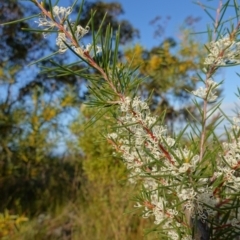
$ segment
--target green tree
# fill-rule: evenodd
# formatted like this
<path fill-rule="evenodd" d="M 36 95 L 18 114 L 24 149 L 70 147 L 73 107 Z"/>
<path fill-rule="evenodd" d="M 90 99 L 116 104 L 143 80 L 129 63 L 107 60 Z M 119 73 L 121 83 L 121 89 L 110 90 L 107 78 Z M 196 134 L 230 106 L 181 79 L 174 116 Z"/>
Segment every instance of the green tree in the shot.
<path fill-rule="evenodd" d="M 79 111 L 79 105 L 84 97 L 84 78 L 69 74 L 56 77 L 48 77 L 44 74 L 38 74 L 39 66 L 26 67 L 26 65 L 52 50 L 57 48 L 50 43 L 50 38 L 44 38 L 42 34 L 23 30 L 38 25 L 33 21 L 22 21 L 7 25 L 1 25 L 0 60 L 0 90 L 1 94 L 0 105 L 0 150 L 1 154 L 0 161 L 0 168 L 1 178 L 0 183 L 1 189 L 0 212 L 7 208 L 13 212 L 33 215 L 64 201 L 65 196 L 74 196 L 74 191 L 78 190 L 79 182 L 72 188 L 70 182 L 76 182 L 75 177 L 81 173 L 81 156 L 75 158 L 76 152 L 69 154 L 64 150 L 59 150 L 61 145 L 66 145 L 69 132 L 66 121 L 61 121 L 69 115 Z M 0 24 L 14 20 L 36 13 L 30 4 L 14 0 L 0 2 L 1 13 Z M 107 7 L 109 12 L 122 13 L 120 4 L 112 3 L 103 5 L 98 14 L 104 15 Z M 94 9 L 102 3 L 96 2 L 84 6 L 83 11 L 88 12 L 84 9 Z M 55 55 L 54 60 L 63 63 L 67 58 L 62 55 Z M 125 21 L 127 28 L 126 33 L 134 30 L 129 22 Z M 110 20 L 118 25 L 117 15 L 112 14 Z M 87 23 L 90 15 L 82 15 L 80 20 Z M 53 65 L 47 61 L 43 61 L 41 67 L 45 68 Z M 70 67 L 72 71 L 81 71 L 81 66 Z M 101 19 L 97 19 L 96 26 L 100 24 Z M 129 33 L 128 40 L 135 36 Z"/>

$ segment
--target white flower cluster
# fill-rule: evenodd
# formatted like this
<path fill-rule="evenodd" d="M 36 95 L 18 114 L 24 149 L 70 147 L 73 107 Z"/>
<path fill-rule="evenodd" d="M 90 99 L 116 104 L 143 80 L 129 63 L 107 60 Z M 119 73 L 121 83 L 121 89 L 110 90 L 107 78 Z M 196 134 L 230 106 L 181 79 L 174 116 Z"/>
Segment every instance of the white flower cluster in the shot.
<path fill-rule="evenodd" d="M 142 101 L 137 97 L 133 99 L 126 97 L 120 104 L 119 110 L 118 127 L 116 131 L 108 134 L 107 137 L 118 152 L 120 152 L 126 165 L 130 172 L 129 176 L 129 180 L 134 183 L 140 178 L 144 188 L 148 192 L 147 196 L 142 203 L 138 202 L 136 206 L 144 208 L 144 217 L 154 216 L 155 219 L 154 224 L 162 224 L 162 228 L 169 229 L 165 232 L 170 239 L 179 239 L 180 235 L 182 239 L 190 239 L 183 222 L 176 220 L 179 213 L 177 205 L 178 201 L 182 201 L 186 202 L 185 209 L 188 204 L 193 206 L 198 199 L 195 191 L 188 191 L 191 187 L 191 183 L 187 182 L 187 186 L 183 185 L 184 179 L 186 179 L 188 173 L 194 173 L 199 156 L 194 154 L 186 148 L 182 149 L 175 146 L 175 140 L 167 135 L 167 130 L 164 126 L 160 125 L 155 117 L 151 116 L 149 108 L 146 102 Z M 166 195 L 172 196 L 172 201 L 166 201 Z M 177 232 L 173 225 L 178 227 L 179 232 Z M 201 213 L 199 209 L 198 213 L 191 211 L 195 214 Z M 172 186 L 175 186 L 173 190 Z"/>
<path fill-rule="evenodd" d="M 209 51 L 209 53 L 207 57 L 204 62 L 204 64 L 208 65 L 223 66 L 229 64 L 239 64 L 240 62 L 239 58 L 238 57 L 240 53 L 240 42 L 230 38 L 230 36 L 227 36 L 222 38 L 217 41 L 210 42 L 208 46 L 207 47 Z"/>
<path fill-rule="evenodd" d="M 89 28 L 87 25 L 85 28 L 80 25 L 74 27 L 74 23 L 71 23 L 71 27 L 74 32 L 74 37 L 73 35 L 69 25 L 65 23 L 67 19 L 68 18 L 72 11 L 72 7 L 66 7 L 68 8 L 55 6 L 52 9 L 52 15 L 53 19 L 51 19 L 45 15 L 38 20 L 37 22 L 39 27 L 43 27 L 46 32 L 43 33 L 43 34 L 45 38 L 48 33 L 48 31 L 51 31 L 55 29 L 59 25 L 60 25 L 64 28 L 65 32 L 64 31 L 58 31 L 58 35 L 56 39 L 56 44 L 59 48 L 59 53 L 63 53 L 67 51 L 68 50 L 68 46 L 72 47 L 78 54 L 82 55 L 82 53 L 86 51 L 87 53 L 92 48 L 91 44 L 88 44 L 85 48 L 84 46 L 78 47 L 74 46 L 73 42 L 72 41 L 73 39 L 79 41 L 79 40 L 89 32 Z M 100 53 L 102 49 L 98 46 L 96 46 L 96 53 Z M 64 33 L 68 31 L 68 36 Z M 69 35 L 72 38 L 72 39 L 69 39 Z"/>
<path fill-rule="evenodd" d="M 240 122 L 240 118 L 238 115 L 237 117 L 233 117 L 233 121 L 232 128 L 234 132 L 238 132 L 240 129 L 240 125 L 239 127 Z M 234 134 L 232 134 L 232 138 L 234 138 Z"/>
<path fill-rule="evenodd" d="M 230 199 L 232 194 L 240 189 L 240 177 L 235 173 L 240 167 L 240 143 L 236 141 L 232 143 L 223 143 L 224 154 L 217 159 L 217 167 L 212 178 L 202 178 L 198 179 L 198 188 L 193 187 L 190 181 L 185 180 L 197 173 L 197 165 L 199 160 L 199 156 L 194 154 L 186 148 L 182 149 L 176 146 L 175 140 L 167 136 L 167 129 L 163 126 L 158 124 L 156 118 L 150 115 L 150 111 L 147 103 L 136 97 L 133 99 L 126 97 L 120 104 L 119 110 L 120 110 L 116 131 L 108 134 L 108 138 L 118 152 L 120 152 L 130 172 L 129 176 L 129 180 L 134 183 L 140 178 L 143 185 L 142 198 L 135 206 L 143 209 L 144 212 L 143 217 L 154 216 L 154 224 L 161 224 L 161 228 L 169 239 L 191 239 L 187 228 L 184 221 L 179 221 L 184 214 L 188 213 L 188 216 L 199 219 L 203 222 L 210 218 L 215 219 L 218 214 L 218 206 L 224 205 L 224 201 Z M 234 207 L 226 223 L 237 229 L 240 227 L 240 211 Z M 221 199 L 218 194 L 218 188 L 224 188 L 225 199 Z M 207 184 L 220 181 L 219 185 L 215 186 Z M 235 125 L 239 123 L 240 119 L 234 119 Z"/>
<path fill-rule="evenodd" d="M 218 87 L 218 83 L 217 83 L 211 78 L 210 78 L 206 80 L 206 86 L 205 88 L 201 87 L 194 91 L 192 91 L 193 94 L 198 97 L 208 101 L 208 102 L 212 102 L 216 100 L 218 96 L 216 95 L 216 91 L 214 90 Z"/>
<path fill-rule="evenodd" d="M 229 143 L 224 142 L 223 144 L 223 148 L 224 154 L 219 156 L 222 158 L 222 162 L 218 162 L 217 169 L 214 175 L 215 175 L 216 179 L 218 177 L 222 177 L 224 180 L 222 184 L 222 185 L 226 187 L 225 192 L 225 194 L 232 195 L 235 191 L 239 191 L 240 187 L 240 177 L 239 173 L 240 167 L 240 138 Z"/>
<path fill-rule="evenodd" d="M 71 13 L 72 12 L 72 8 L 70 7 L 66 7 L 68 8 L 55 6 L 52 8 L 52 12 L 54 21 L 50 19 L 45 15 L 42 16 L 44 17 L 40 17 L 38 21 L 35 22 L 38 23 L 38 26 L 43 27 L 44 27 L 45 30 L 52 30 L 55 26 L 56 28 L 56 22 L 63 23 Z M 46 36 L 45 34 L 44 36 Z"/>
<path fill-rule="evenodd" d="M 218 182 L 218 185 L 215 186 L 215 190 L 216 194 L 211 196 L 211 198 L 207 202 L 208 206 L 211 201 L 215 201 L 215 204 L 222 205 L 222 207 L 228 209 L 227 212 L 228 215 L 227 222 L 225 222 L 225 225 L 229 224 L 237 228 L 234 230 L 239 231 L 240 225 L 240 210 L 238 206 L 238 202 L 231 197 L 238 192 L 240 188 L 240 138 L 235 139 L 235 135 L 232 141 L 233 142 L 223 142 L 222 147 L 223 145 L 223 153 L 219 154 L 219 158 L 217 160 L 216 169 L 214 173 L 213 180 L 214 182 Z M 233 130 L 240 129 L 238 125 L 240 121 L 240 118 L 233 118 Z M 224 198 L 218 199 L 218 192 L 220 195 L 223 190 L 224 192 Z"/>
<path fill-rule="evenodd" d="M 62 53 L 63 53 L 68 50 L 68 46 L 72 46 L 72 44 L 71 40 L 67 38 L 67 37 L 64 32 L 59 32 L 56 40 L 56 44 L 59 48 L 59 52 Z M 75 34 L 75 39 L 77 39 L 79 41 L 82 37 L 88 33 L 89 29 L 89 27 L 83 28 L 82 26 L 78 25 L 74 34 Z M 69 33 L 72 37 L 72 33 L 69 30 L 67 25 L 64 25 L 64 27 Z M 75 49 L 75 47 L 72 48 Z"/>
<path fill-rule="evenodd" d="M 202 222 L 205 222 L 207 218 L 215 216 L 216 212 L 214 209 L 216 206 L 218 202 L 213 193 L 213 189 L 207 186 L 207 182 L 205 181 L 208 179 L 200 179 L 198 183 L 201 184 L 201 183 L 205 186 L 195 190 L 195 189 L 191 187 L 187 188 L 178 187 L 177 190 L 178 196 L 180 200 L 184 202 L 183 204 L 185 211 L 189 211 L 191 218 L 195 218 L 196 215 Z"/>

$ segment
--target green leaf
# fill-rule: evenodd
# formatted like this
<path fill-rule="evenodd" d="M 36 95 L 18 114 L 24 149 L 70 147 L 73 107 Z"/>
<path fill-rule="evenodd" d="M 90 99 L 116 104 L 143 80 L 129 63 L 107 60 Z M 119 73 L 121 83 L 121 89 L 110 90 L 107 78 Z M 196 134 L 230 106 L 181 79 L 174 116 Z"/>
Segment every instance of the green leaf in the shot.
<path fill-rule="evenodd" d="M 11 25 L 9 24 L 14 24 L 28 20 L 33 18 L 40 17 L 41 14 L 36 14 L 29 17 L 23 18 L 22 19 L 16 20 L 13 21 L 0 24 L 0 26 Z"/>

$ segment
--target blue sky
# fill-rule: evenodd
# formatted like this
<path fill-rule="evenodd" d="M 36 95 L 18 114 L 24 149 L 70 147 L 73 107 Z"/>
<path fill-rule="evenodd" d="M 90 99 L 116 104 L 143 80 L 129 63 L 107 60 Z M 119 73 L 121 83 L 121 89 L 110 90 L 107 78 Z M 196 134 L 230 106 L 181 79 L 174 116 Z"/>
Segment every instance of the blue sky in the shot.
<path fill-rule="evenodd" d="M 139 41 L 141 44 L 149 48 L 154 45 L 158 45 L 160 40 L 153 37 L 154 27 L 150 25 L 150 21 L 154 19 L 157 16 L 161 16 L 163 20 L 162 24 L 168 15 L 172 18 L 167 22 L 166 29 L 166 33 L 163 35 L 167 37 L 169 36 L 178 37 L 179 29 L 180 26 L 188 16 L 199 17 L 206 19 L 206 16 L 201 8 L 189 0 L 119 0 L 123 7 L 125 13 L 123 17 L 129 20 L 133 25 L 135 27 L 140 30 L 141 39 L 140 37 Z M 204 21 L 200 21 L 200 26 L 206 26 L 202 22 Z M 111 2 L 111 0 L 104 0 L 107 2 Z"/>

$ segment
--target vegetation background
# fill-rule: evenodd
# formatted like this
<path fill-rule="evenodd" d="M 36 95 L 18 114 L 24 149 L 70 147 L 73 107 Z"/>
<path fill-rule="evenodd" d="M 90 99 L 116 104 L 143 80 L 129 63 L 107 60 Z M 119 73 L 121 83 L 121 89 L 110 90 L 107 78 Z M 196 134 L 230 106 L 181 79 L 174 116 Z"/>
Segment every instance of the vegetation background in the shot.
<path fill-rule="evenodd" d="M 143 229 L 152 227 L 149 221 L 139 217 L 139 213 L 133 211 L 133 202 L 130 201 L 138 187 L 129 185 L 126 178 L 126 169 L 120 160 L 112 155 L 112 151 L 101 134 L 107 127 L 104 119 L 110 117 L 106 115 L 93 126 L 87 125 L 96 110 L 87 108 L 84 103 L 89 96 L 87 79 L 64 75 L 53 79 L 50 74 L 38 73 L 52 63 L 44 60 L 41 66 L 37 64 L 28 68 L 28 64 L 56 50 L 53 39 L 44 37 L 36 33 L 22 30 L 23 28 L 36 27 L 36 23 L 28 21 L 0 27 L 0 190 L 0 239 L 40 239 L 91 239 L 96 240 L 155 239 L 154 232 L 146 236 Z M 128 20 L 122 20 L 123 10 L 121 4 L 116 2 L 86 1 L 80 21 L 84 27 L 90 18 L 90 9 L 97 9 L 94 25 L 97 30 L 106 11 L 108 12 L 105 27 L 110 23 L 115 31 L 121 24 L 121 50 L 119 54 L 119 64 L 133 60 L 133 68 L 139 67 L 138 72 L 145 80 L 139 88 L 139 94 L 144 97 L 151 97 L 151 110 L 158 115 L 166 111 L 165 121 L 172 133 L 182 127 L 188 118 L 187 106 L 194 115 L 195 111 L 187 91 L 192 91 L 198 83 L 195 74 L 202 62 L 203 52 L 197 39 L 190 34 L 197 20 L 197 16 L 188 17 L 179 30 L 182 40 L 163 37 L 164 25 L 158 25 L 153 34 L 158 35 L 161 40 L 158 46 L 147 50 L 139 44 L 131 44 L 140 34 Z M 13 0 L 6 1 L 0 0 L 0 23 L 16 20 L 31 14 L 36 14 L 34 7 L 24 2 Z M 54 56 L 59 62 L 66 63 L 73 61 L 72 56 L 64 54 Z M 81 66 L 72 68 L 73 71 L 81 71 Z"/>

